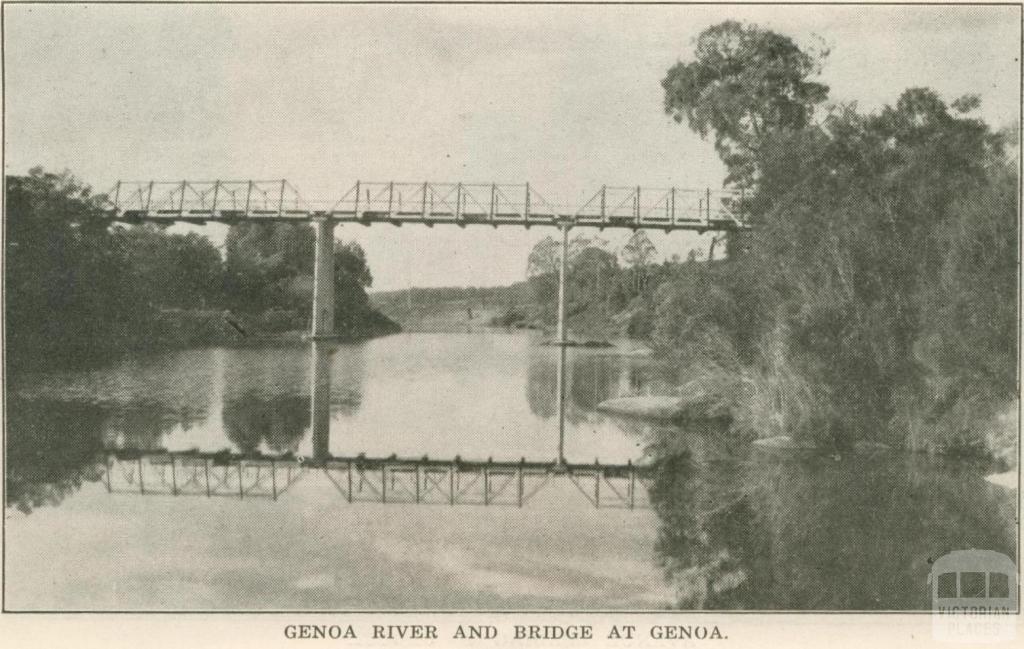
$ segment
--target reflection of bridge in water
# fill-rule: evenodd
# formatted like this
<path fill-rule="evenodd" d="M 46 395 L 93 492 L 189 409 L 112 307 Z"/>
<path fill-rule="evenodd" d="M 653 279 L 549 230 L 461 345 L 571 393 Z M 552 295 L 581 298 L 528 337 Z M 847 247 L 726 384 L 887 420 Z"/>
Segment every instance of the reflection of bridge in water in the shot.
<path fill-rule="evenodd" d="M 638 505 L 637 485 L 646 486 L 649 469 L 633 465 L 571 464 L 565 459 L 566 384 L 566 283 L 569 230 L 574 227 L 619 228 L 666 231 L 733 232 L 746 230 L 743 193 L 728 191 L 602 187 L 580 206 L 551 205 L 529 185 L 406 183 L 357 183 L 339 199 L 320 205 L 309 204 L 287 180 L 272 183 L 215 181 L 211 182 L 117 182 L 109 208 L 110 218 L 130 222 L 312 223 L 315 229 L 313 293 L 311 323 L 311 425 L 313 432 L 313 459 L 222 454 L 164 454 L 115 452 L 108 457 L 107 488 L 114 492 L 112 464 L 134 463 L 136 474 L 120 472 L 127 484 L 144 494 L 147 465 L 160 486 L 176 496 L 194 487 L 206 495 L 268 496 L 275 499 L 314 467 L 323 471 L 346 500 L 463 504 L 525 504 L 554 478 L 567 478 L 596 507 L 621 506 L 632 508 Z M 558 276 L 557 367 L 558 450 L 555 462 L 465 462 L 458 459 L 441 461 L 388 458 L 337 458 L 329 453 L 330 349 L 319 346 L 335 339 L 335 308 L 334 227 L 343 222 L 435 225 L 443 223 L 527 227 L 545 225 L 557 227 L 562 234 Z M 179 459 L 184 475 L 178 484 Z"/>
<path fill-rule="evenodd" d="M 499 505 L 523 507 L 550 485 L 561 480 L 569 483 L 595 508 L 647 508 L 647 493 L 652 471 L 649 466 L 633 464 L 573 463 L 565 461 L 561 434 L 558 441 L 558 459 L 551 461 L 526 460 L 510 461 L 447 459 L 354 456 L 341 458 L 330 453 L 331 358 L 335 349 L 332 343 L 310 342 L 310 422 L 313 452 L 311 458 L 287 452 L 278 454 L 127 449 L 112 449 L 107 452 L 105 482 L 108 492 L 156 495 L 279 499 L 298 481 L 311 473 L 325 475 L 344 501 L 395 504 Z"/>
<path fill-rule="evenodd" d="M 108 492 L 156 495 L 278 499 L 303 477 L 311 473 L 323 473 L 346 502 L 508 506 L 523 507 L 555 480 L 569 481 L 595 508 L 646 508 L 651 468 L 630 462 L 624 465 L 580 464 L 521 460 L 517 462 L 421 459 L 349 457 L 304 458 L 300 456 L 261 456 L 224 453 L 145 451 L 124 449 L 107 452 L 105 481 Z"/>

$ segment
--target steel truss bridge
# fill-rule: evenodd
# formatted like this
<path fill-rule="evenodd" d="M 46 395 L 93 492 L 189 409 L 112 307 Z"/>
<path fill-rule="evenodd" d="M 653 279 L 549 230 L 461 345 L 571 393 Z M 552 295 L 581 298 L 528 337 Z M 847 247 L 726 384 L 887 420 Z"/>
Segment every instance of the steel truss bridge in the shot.
<path fill-rule="evenodd" d="M 312 378 L 314 437 L 325 435 L 328 416 L 317 412 L 330 376 L 325 364 L 327 354 L 317 351 L 317 342 L 337 340 L 334 325 L 334 227 L 340 223 L 437 225 L 556 226 L 561 234 L 556 345 L 558 349 L 557 394 L 559 431 L 558 458 L 554 463 L 488 463 L 357 457 L 308 460 L 204 454 L 115 452 L 108 455 L 107 489 L 144 493 L 227 495 L 277 498 L 311 469 L 323 471 L 347 501 L 523 505 L 554 478 L 570 480 L 596 507 L 639 507 L 645 499 L 650 469 L 632 465 L 569 464 L 564 456 L 567 335 L 565 321 L 568 234 L 573 227 L 729 232 L 747 230 L 744 193 L 727 190 L 601 186 L 579 205 L 552 204 L 529 184 L 357 182 L 345 193 L 328 201 L 307 201 L 288 180 L 264 181 L 118 181 L 107 199 L 107 213 L 113 220 L 126 222 L 255 223 L 308 223 L 315 229 L 313 294 L 310 338 L 313 342 Z M 114 467 L 119 468 L 119 485 L 113 484 Z"/>
<path fill-rule="evenodd" d="M 115 219 L 131 222 L 153 221 L 207 223 L 302 221 L 325 217 L 337 222 L 406 224 L 415 223 L 431 227 L 437 224 L 471 225 L 556 226 L 706 231 L 744 230 L 743 192 L 727 190 L 603 186 L 591 192 L 589 200 L 575 206 L 549 202 L 530 184 L 398 182 L 357 182 L 338 198 L 324 201 L 307 201 L 290 181 L 217 180 L 199 182 L 119 181 L 110 193 L 108 209 Z"/>
<path fill-rule="evenodd" d="M 278 499 L 303 477 L 311 473 L 323 473 L 346 503 L 466 505 L 523 507 L 555 480 L 568 480 L 594 508 L 649 509 L 648 492 L 653 471 L 646 465 L 614 465 L 527 461 L 511 462 L 384 458 L 340 457 L 313 459 L 290 456 L 256 457 L 225 453 L 173 452 L 118 449 L 106 453 L 105 485 L 109 493 L 156 495 Z"/>

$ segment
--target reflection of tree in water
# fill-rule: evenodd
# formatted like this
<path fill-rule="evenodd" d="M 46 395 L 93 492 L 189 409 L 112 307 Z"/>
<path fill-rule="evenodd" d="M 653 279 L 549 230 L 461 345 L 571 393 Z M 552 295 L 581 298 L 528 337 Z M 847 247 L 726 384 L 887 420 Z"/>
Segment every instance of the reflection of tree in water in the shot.
<path fill-rule="evenodd" d="M 361 406 L 363 387 L 366 375 L 366 363 L 364 346 L 360 344 L 344 346 L 333 351 L 331 355 L 330 365 L 331 369 L 331 388 L 330 409 L 332 413 L 336 413 L 346 416 L 351 416 L 357 413 Z"/>
<path fill-rule="evenodd" d="M 49 400 L 12 399 L 7 403 L 6 504 L 27 513 L 43 505 L 58 505 L 64 498 L 78 490 L 84 482 L 95 482 L 101 479 L 103 472 L 100 456 L 103 445 L 102 429 L 107 416 L 102 408 L 93 404 L 71 403 Z"/>
<path fill-rule="evenodd" d="M 650 492 L 651 504 L 661 521 L 656 549 L 667 575 L 676 588 L 681 608 L 750 608 L 765 588 L 761 563 L 768 554 L 769 548 L 749 498 L 714 479 L 714 470 L 693 461 L 689 450 L 683 450 L 667 455 L 663 453 L 655 463 L 655 478 Z"/>
<path fill-rule="evenodd" d="M 621 365 L 620 359 L 608 356 L 588 355 L 581 355 L 571 361 L 571 370 L 569 380 L 569 397 L 572 404 L 585 411 L 592 411 L 602 402 L 617 395 L 617 389 L 623 369 Z"/>
<path fill-rule="evenodd" d="M 618 395 L 618 386 L 622 377 L 623 369 L 619 359 L 607 356 L 581 354 L 575 355 L 570 350 L 567 362 L 567 420 L 573 423 L 585 421 L 601 402 Z M 532 413 L 545 419 L 557 416 L 557 348 L 552 347 L 537 350 L 531 354 L 527 371 L 527 398 Z"/>
<path fill-rule="evenodd" d="M 570 423 L 579 424 L 593 419 L 596 415 L 596 408 L 601 402 L 620 396 L 649 393 L 666 394 L 670 392 L 669 382 L 664 381 L 662 368 L 644 362 L 638 363 L 613 355 L 588 353 L 580 350 L 569 350 L 567 362 L 567 399 L 566 418 Z M 526 389 L 527 399 L 532 413 L 544 419 L 555 417 L 557 413 L 557 347 L 547 347 L 532 350 L 529 358 Z"/>
<path fill-rule="evenodd" d="M 262 442 L 273 452 L 296 451 L 299 443 L 310 424 L 310 401 L 308 397 L 297 395 L 282 395 L 267 397 L 255 392 L 246 392 L 239 396 L 225 401 L 223 408 L 223 422 L 226 435 L 243 454 L 259 450 Z"/>
<path fill-rule="evenodd" d="M 557 415 L 557 348 L 531 350 L 527 372 L 526 390 L 528 403 L 532 413 L 542 418 L 547 419 Z"/>
<path fill-rule="evenodd" d="M 687 450 L 659 448 L 651 502 L 661 524 L 656 548 L 669 580 L 676 586 L 680 608 L 837 609 L 921 609 L 929 606 L 926 582 L 930 559 L 955 549 L 973 547 L 993 549 L 1013 556 L 1016 542 L 1011 509 L 994 497 L 978 475 L 958 475 L 948 467 L 919 459 L 849 457 L 837 462 L 829 457 L 763 458 L 756 461 L 694 462 Z"/>
<path fill-rule="evenodd" d="M 203 420 L 207 415 L 204 409 L 184 405 L 172 408 L 161 402 L 142 400 L 114 406 L 106 425 L 105 443 L 125 448 L 150 449 L 158 449 L 164 447 L 164 436 L 180 426 L 184 430 L 188 430 L 195 422 Z"/>
<path fill-rule="evenodd" d="M 149 450 L 163 448 L 163 437 L 178 426 L 186 429 L 206 416 L 205 411 L 184 406 L 171 409 L 164 401 L 137 400 L 126 403 L 102 404 L 51 399 L 28 399 L 15 397 L 9 401 L 7 503 L 27 512 L 35 507 L 46 504 L 56 505 L 87 481 L 97 481 L 103 476 L 100 456 L 104 448 L 112 446 Z"/>
<path fill-rule="evenodd" d="M 751 464 L 741 480 L 757 487 L 753 494 L 774 540 L 773 569 L 781 606 L 846 609 L 929 608 L 925 582 L 929 567 L 928 560 L 953 550 L 973 547 L 994 549 L 1014 557 L 1016 544 L 1011 518 L 1000 512 L 1000 505 L 976 469 L 959 474 L 952 464 L 905 456 L 887 458 L 845 457 L 839 462 L 820 456 L 797 460 Z"/>

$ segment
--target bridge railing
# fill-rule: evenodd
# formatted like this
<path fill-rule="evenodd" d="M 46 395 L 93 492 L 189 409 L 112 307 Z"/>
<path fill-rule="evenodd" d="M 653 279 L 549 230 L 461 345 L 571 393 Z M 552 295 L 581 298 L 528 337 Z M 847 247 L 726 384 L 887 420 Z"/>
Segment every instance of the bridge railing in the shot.
<path fill-rule="evenodd" d="M 551 202 L 531 184 L 399 182 L 357 182 L 336 200 L 307 201 L 288 180 L 260 181 L 119 181 L 108 196 L 112 213 L 118 219 L 167 221 L 306 220 L 319 216 L 365 223 L 384 222 L 399 225 L 410 222 L 432 225 L 437 223 L 472 224 L 560 224 L 611 227 L 713 230 L 745 228 L 744 194 L 729 190 L 603 186 L 580 205 L 568 205 Z"/>
<path fill-rule="evenodd" d="M 666 188 L 604 186 L 590 197 L 573 215 L 576 221 L 599 223 L 608 222 L 621 225 L 636 225 L 649 227 L 691 225 L 711 229 L 730 224 L 742 226 L 742 192 L 725 190 Z"/>
<path fill-rule="evenodd" d="M 346 192 L 329 210 L 333 216 L 350 217 L 362 221 L 413 220 L 429 223 L 490 222 L 532 222 L 556 219 L 564 215 L 567 210 L 558 210 L 528 183 L 520 184 L 495 183 L 369 182 L 359 181 Z"/>
<path fill-rule="evenodd" d="M 307 218 L 312 209 L 294 186 L 286 180 L 262 181 L 227 181 L 217 180 L 168 182 L 144 181 L 119 181 L 108 196 L 113 210 L 120 216 L 129 220 L 133 218 L 155 220 L 228 220 L 242 218 L 256 220 L 260 218 Z"/>

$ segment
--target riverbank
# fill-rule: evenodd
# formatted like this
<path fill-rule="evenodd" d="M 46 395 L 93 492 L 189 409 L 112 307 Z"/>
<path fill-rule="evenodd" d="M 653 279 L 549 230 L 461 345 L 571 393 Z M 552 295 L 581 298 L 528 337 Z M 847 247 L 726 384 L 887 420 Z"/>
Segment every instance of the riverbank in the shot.
<path fill-rule="evenodd" d="M 160 311 L 150 335 L 141 341 L 147 346 L 168 347 L 181 347 L 215 345 L 226 346 L 244 346 L 248 344 L 288 343 L 302 340 L 309 330 L 308 317 L 297 311 L 273 309 L 258 314 L 236 313 L 225 310 L 168 310 Z M 377 311 L 370 310 L 336 319 L 335 332 L 341 342 L 352 342 L 401 332 L 401 326 Z"/>
<path fill-rule="evenodd" d="M 539 303 L 528 283 L 520 282 L 509 286 L 481 288 L 467 287 L 420 288 L 370 293 L 370 302 L 376 309 L 401 325 L 405 332 L 462 332 L 493 329 L 516 330 L 540 330 L 552 335 L 555 329 L 555 305 Z M 650 310 L 642 299 L 627 302 L 622 310 L 613 309 L 609 302 L 595 302 L 583 299 L 573 300 L 570 294 L 570 301 L 566 306 L 566 326 L 572 340 L 602 342 L 628 338 L 647 338 L 650 332 Z"/>
<path fill-rule="evenodd" d="M 991 482 L 1002 486 L 1016 488 L 1016 470 L 1019 462 L 1016 453 L 1017 412 L 1015 404 L 1009 404 L 995 415 L 975 422 L 974 436 L 967 441 L 963 436 L 951 438 L 942 434 L 941 423 L 931 422 L 934 429 L 932 436 L 922 433 L 924 422 L 919 418 L 901 433 L 895 426 L 888 431 L 884 440 L 865 438 L 829 439 L 818 431 L 799 430 L 791 431 L 781 426 L 752 429 L 749 425 L 752 414 L 743 410 L 752 406 L 735 398 L 709 391 L 697 380 L 676 389 L 675 395 L 645 395 L 618 397 L 597 404 L 596 409 L 604 413 L 654 422 L 667 422 L 685 426 L 689 424 L 714 424 L 718 434 L 749 442 L 755 448 L 768 452 L 791 452 L 810 451 L 837 454 L 847 453 L 868 454 L 904 452 L 990 462 L 994 473 Z M 777 424 L 784 421 L 784 414 L 775 409 L 756 416 L 761 421 L 771 417 Z"/>
<path fill-rule="evenodd" d="M 143 325 L 123 327 L 110 331 L 98 342 L 92 335 L 55 341 L 28 333 L 9 334 L 7 344 L 9 377 L 16 378 L 21 371 L 46 371 L 51 369 L 93 367 L 101 365 L 126 354 L 159 352 L 168 350 L 215 347 L 239 348 L 284 346 L 302 344 L 309 330 L 308 322 L 300 312 L 274 309 L 258 314 L 235 313 L 227 310 L 199 309 L 160 309 Z M 369 310 L 336 320 L 336 331 L 339 342 L 355 342 L 389 335 L 403 331 L 401 326 L 377 311 Z"/>

